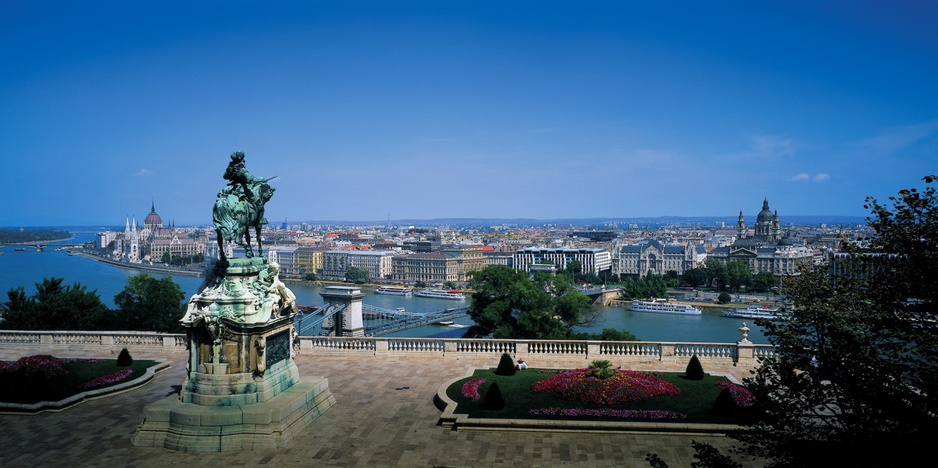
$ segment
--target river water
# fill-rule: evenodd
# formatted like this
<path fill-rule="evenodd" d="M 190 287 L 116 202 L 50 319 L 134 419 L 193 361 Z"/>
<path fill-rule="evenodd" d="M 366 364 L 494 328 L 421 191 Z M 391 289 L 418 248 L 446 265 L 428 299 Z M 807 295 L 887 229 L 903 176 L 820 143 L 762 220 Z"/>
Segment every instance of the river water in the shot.
<path fill-rule="evenodd" d="M 136 270 L 109 265 L 54 249 L 54 243 L 40 253 L 29 247 L 17 252 L 14 246 L 0 247 L 0 302 L 7 302 L 6 291 L 23 285 L 27 295 L 35 294 L 35 285 L 47 277 L 61 277 L 68 286 L 76 282 L 96 291 L 107 306 L 114 307 L 113 297 L 124 288 L 127 278 L 139 274 Z M 581 331 L 600 332 L 604 327 L 632 331 L 640 340 L 653 341 L 701 342 L 729 343 L 736 342 L 740 337 L 739 330 L 742 320 L 722 317 L 721 311 L 704 308 L 701 316 L 684 316 L 634 312 L 618 307 L 597 307 L 598 319 Z M 369 288 L 363 288 L 365 304 L 391 309 L 403 307 L 408 311 L 421 313 L 438 312 L 447 308 L 469 305 L 470 301 L 457 301 L 416 297 L 406 297 L 374 294 Z M 467 317 L 455 320 L 455 326 L 430 325 L 401 331 L 387 335 L 400 337 L 461 336 L 465 327 L 473 322 Z M 324 303 L 320 294 L 324 287 L 307 282 L 286 282 L 297 296 L 298 304 L 320 305 Z M 188 297 L 197 292 L 202 278 L 178 275 L 172 277 Z M 755 343 L 768 343 L 759 327 L 747 320 L 747 324 L 752 330 L 748 338 Z M 93 240 L 95 232 L 74 232 L 75 238 L 67 243 L 79 243 Z M 149 273 L 160 279 L 168 275 Z"/>

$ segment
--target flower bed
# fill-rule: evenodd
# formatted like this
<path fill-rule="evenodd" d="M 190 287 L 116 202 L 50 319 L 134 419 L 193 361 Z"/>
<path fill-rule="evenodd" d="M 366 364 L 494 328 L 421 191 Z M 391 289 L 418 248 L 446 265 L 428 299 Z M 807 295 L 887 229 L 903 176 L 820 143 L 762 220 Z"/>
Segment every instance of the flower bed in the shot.
<path fill-rule="evenodd" d="M 680 391 L 676 386 L 661 379 L 652 373 L 627 370 L 618 370 L 609 378 L 601 378 L 591 375 L 591 369 L 585 368 L 564 372 L 534 383 L 530 389 L 536 393 L 545 392 L 556 393 L 566 400 L 577 401 L 605 405 L 616 405 L 621 403 L 639 401 L 661 395 L 679 395 Z"/>
<path fill-rule="evenodd" d="M 102 376 L 78 385 L 78 389 L 86 389 L 116 383 L 126 379 L 133 374 L 133 371 L 129 369 L 125 369 L 115 373 Z"/>
<path fill-rule="evenodd" d="M 0 402 L 23 404 L 32 404 L 44 401 L 60 401 L 87 390 L 108 387 L 144 374 L 147 368 L 156 363 L 152 361 L 139 361 L 128 367 L 118 367 L 115 360 L 109 359 L 68 358 L 63 359 L 48 355 L 35 355 L 21 358 L 15 361 L 0 361 Z"/>
<path fill-rule="evenodd" d="M 719 387 L 728 389 L 734 401 L 739 408 L 746 408 L 755 404 L 755 397 L 745 388 L 727 381 L 719 381 L 714 384 Z"/>
<path fill-rule="evenodd" d="M 461 394 L 466 398 L 473 401 L 479 401 L 481 397 L 479 393 L 478 389 L 481 384 L 485 382 L 485 378 L 476 378 L 464 383 L 461 390 Z"/>

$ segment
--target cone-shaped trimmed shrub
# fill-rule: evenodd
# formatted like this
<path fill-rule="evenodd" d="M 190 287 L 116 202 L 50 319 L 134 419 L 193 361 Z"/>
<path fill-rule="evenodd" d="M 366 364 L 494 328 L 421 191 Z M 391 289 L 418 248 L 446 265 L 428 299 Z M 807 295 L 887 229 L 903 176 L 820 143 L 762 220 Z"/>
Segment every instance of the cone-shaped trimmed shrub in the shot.
<path fill-rule="evenodd" d="M 123 348 L 120 352 L 117 358 L 117 363 L 116 361 L 117 366 L 125 367 L 133 364 L 133 359 L 130 354 L 127 348 Z"/>
<path fill-rule="evenodd" d="M 689 380 L 702 380 L 704 377 L 704 371 L 700 362 L 696 355 L 693 355 L 688 364 L 685 370 L 685 378 Z"/>
<path fill-rule="evenodd" d="M 493 382 L 486 392 L 482 406 L 483 409 L 491 411 L 501 411 L 505 406 L 505 401 L 497 382 Z"/>
<path fill-rule="evenodd" d="M 517 369 L 516 368 L 513 360 L 508 353 L 503 353 L 498 364 L 495 374 L 500 375 L 515 375 Z"/>
<path fill-rule="evenodd" d="M 713 411 L 718 414 L 725 415 L 732 414 L 738 410 L 738 407 L 729 389 L 727 388 L 722 389 L 717 398 L 713 407 Z"/>

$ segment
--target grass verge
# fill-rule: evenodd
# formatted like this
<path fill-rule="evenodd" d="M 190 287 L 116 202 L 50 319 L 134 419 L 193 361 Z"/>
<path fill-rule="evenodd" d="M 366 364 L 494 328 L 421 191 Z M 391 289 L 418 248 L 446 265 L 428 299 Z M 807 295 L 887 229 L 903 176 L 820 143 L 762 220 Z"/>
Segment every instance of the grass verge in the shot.
<path fill-rule="evenodd" d="M 59 401 L 82 392 L 104 388 L 136 379 L 144 375 L 149 367 L 155 365 L 156 361 L 146 360 L 135 360 L 131 366 L 119 367 L 114 359 L 100 359 L 93 362 L 66 362 L 63 367 L 68 372 L 63 376 L 47 377 L 41 374 L 35 375 L 29 375 L 22 371 L 0 372 L 0 402 L 13 403 L 32 404 L 44 401 Z M 133 372 L 127 377 L 115 382 L 107 383 L 87 388 L 81 388 L 80 385 L 100 377 L 110 375 L 124 370 L 129 369 Z"/>

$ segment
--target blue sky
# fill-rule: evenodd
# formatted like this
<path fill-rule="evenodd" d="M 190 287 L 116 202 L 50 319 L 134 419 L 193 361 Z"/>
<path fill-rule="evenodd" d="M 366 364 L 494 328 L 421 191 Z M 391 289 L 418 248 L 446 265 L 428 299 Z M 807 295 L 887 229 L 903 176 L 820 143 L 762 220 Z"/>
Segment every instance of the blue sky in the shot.
<path fill-rule="evenodd" d="M 279 176 L 266 215 L 271 221 L 420 219 L 462 217 L 553 219 L 611 217 L 756 215 L 765 196 L 782 215 L 864 215 L 863 200 L 869 194 L 882 200 L 904 188 L 922 186 L 921 178 L 938 170 L 938 1 L 750 2 L 519 2 L 455 1 L 231 2 L 213 1 L 69 2 L 0 0 L 0 154 L 6 195 L 0 225 L 122 224 L 126 216 L 145 217 L 153 200 L 162 219 L 180 224 L 211 224 L 211 208 L 231 151 L 245 151 L 248 169 L 257 176 Z"/>

